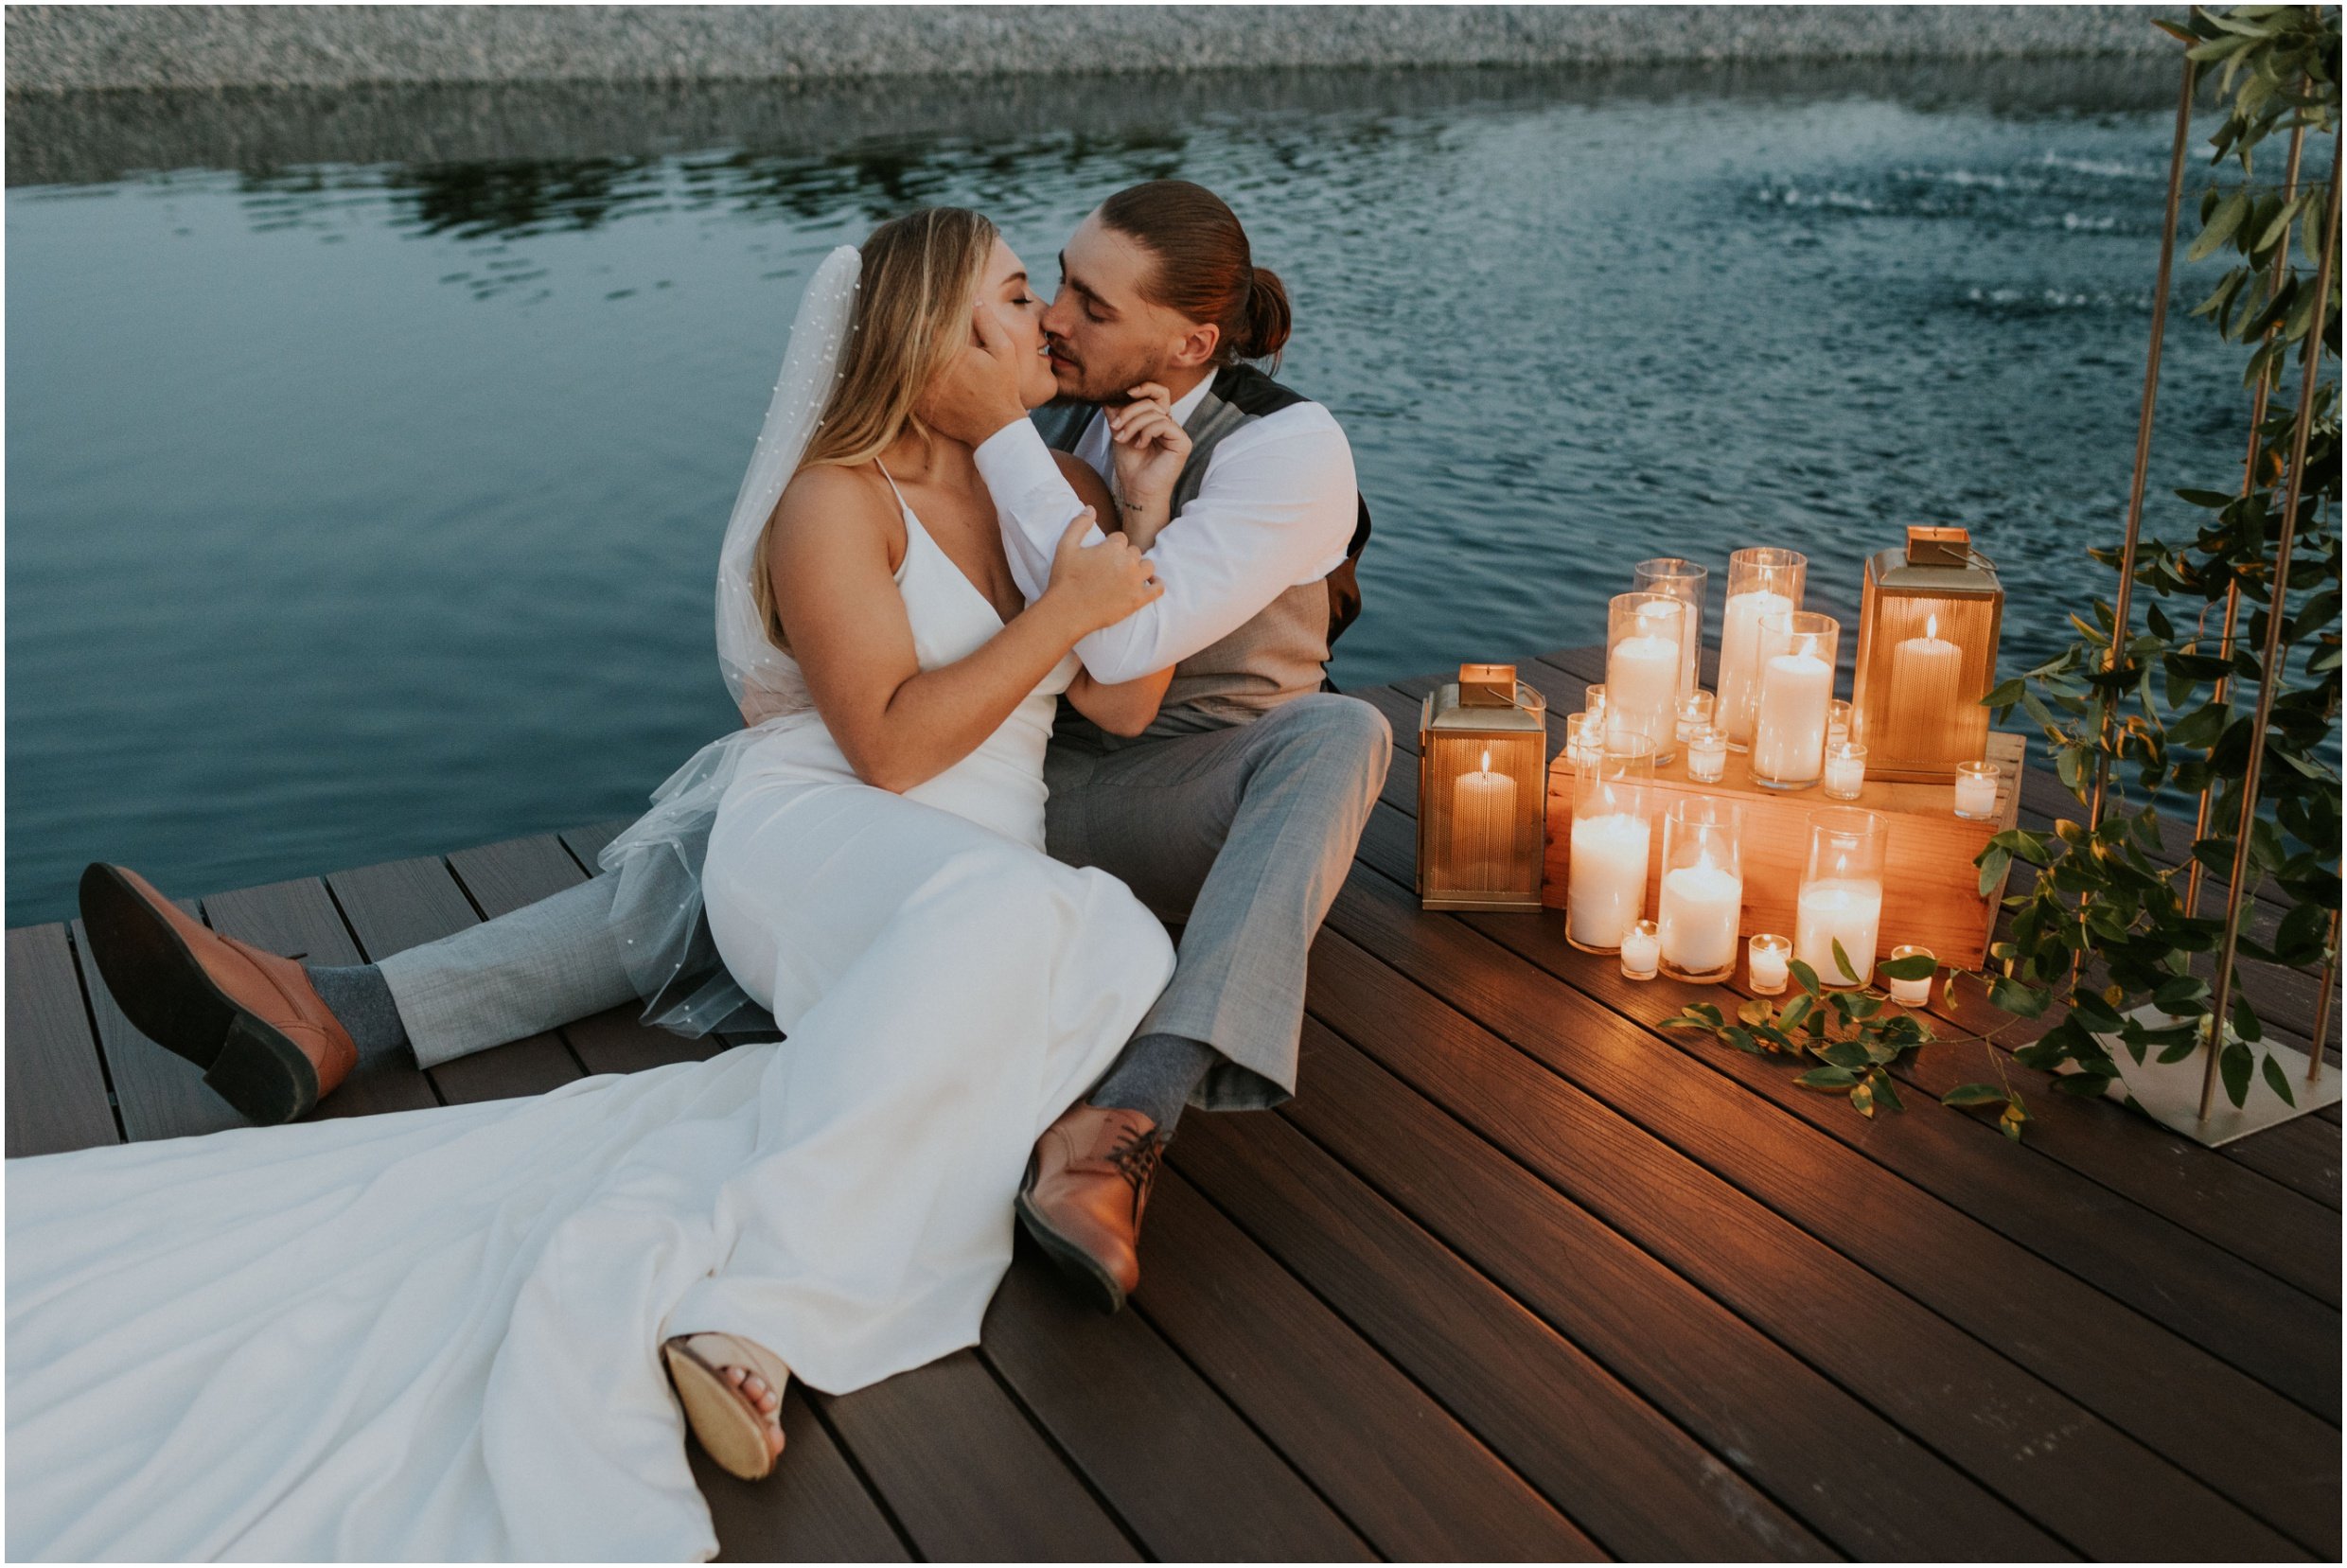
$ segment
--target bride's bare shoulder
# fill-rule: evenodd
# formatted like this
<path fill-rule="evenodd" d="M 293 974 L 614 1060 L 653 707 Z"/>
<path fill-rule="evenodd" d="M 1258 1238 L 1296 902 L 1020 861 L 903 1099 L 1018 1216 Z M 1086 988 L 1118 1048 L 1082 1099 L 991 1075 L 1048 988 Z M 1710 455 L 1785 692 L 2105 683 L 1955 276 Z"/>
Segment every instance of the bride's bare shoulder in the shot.
<path fill-rule="evenodd" d="M 888 487 L 874 465 L 823 464 L 803 468 L 789 480 L 777 502 L 771 525 L 779 542 L 787 547 L 793 539 L 812 533 L 837 537 L 847 533 L 864 534 L 885 544 L 893 557 L 901 546 L 903 526 Z"/>

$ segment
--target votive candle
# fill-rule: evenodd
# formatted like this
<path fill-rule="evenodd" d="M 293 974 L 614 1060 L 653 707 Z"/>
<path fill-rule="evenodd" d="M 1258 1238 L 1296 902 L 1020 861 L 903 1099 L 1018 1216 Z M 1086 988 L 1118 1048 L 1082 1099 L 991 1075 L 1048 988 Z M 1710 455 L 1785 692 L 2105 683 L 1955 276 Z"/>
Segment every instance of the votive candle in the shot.
<path fill-rule="evenodd" d="M 1959 818 L 1977 820 L 1992 819 L 1996 817 L 2000 769 L 1996 763 L 1985 761 L 1959 763 L 1954 783 L 1954 814 Z"/>
<path fill-rule="evenodd" d="M 1786 989 L 1790 976 L 1789 961 L 1793 951 L 1791 940 L 1779 934 L 1763 933 L 1753 936 L 1748 943 L 1748 964 L 1750 988 L 1756 995 L 1772 995 L 1780 994 Z"/>
<path fill-rule="evenodd" d="M 1847 801 L 1859 799 L 1862 793 L 1867 749 L 1863 745 L 1843 740 L 1828 743 L 1824 777 L 1824 792 L 1829 797 Z"/>
<path fill-rule="evenodd" d="M 1719 783 L 1723 776 L 1727 748 L 1726 735 L 1715 724 L 1699 727 L 1688 738 L 1687 774 L 1690 781 L 1698 783 Z"/>
<path fill-rule="evenodd" d="M 1650 980 L 1655 978 L 1659 966 L 1661 947 L 1657 923 L 1651 920 L 1640 920 L 1633 923 L 1623 934 L 1620 946 L 1620 964 L 1623 975 L 1632 979 Z"/>
<path fill-rule="evenodd" d="M 1677 709 L 1676 736 L 1681 743 L 1691 743 L 1696 731 L 1710 725 L 1715 712 L 1715 694 L 1699 689 L 1681 697 Z"/>
<path fill-rule="evenodd" d="M 1846 701 L 1835 700 L 1828 704 L 1826 734 L 1828 747 L 1848 739 L 1852 719 L 1852 704 Z"/>
<path fill-rule="evenodd" d="M 1910 1008 L 1928 1005 L 1932 986 L 1937 971 L 1932 975 L 1915 979 L 1891 978 L 1888 982 L 1889 995 L 1894 1001 Z M 1936 958 L 1932 949 L 1924 946 L 1908 944 L 1895 947 L 1890 956 L 1895 960 L 1915 957 Z"/>

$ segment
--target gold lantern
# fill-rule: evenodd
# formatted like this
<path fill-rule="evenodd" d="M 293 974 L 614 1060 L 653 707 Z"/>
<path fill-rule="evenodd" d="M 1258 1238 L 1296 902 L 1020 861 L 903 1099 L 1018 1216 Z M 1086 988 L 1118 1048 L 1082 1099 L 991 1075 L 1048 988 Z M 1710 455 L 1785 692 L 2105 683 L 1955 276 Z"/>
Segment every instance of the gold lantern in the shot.
<path fill-rule="evenodd" d="M 1869 776 L 1901 782 L 1950 782 L 1960 764 L 1984 757 L 1990 715 L 1979 703 L 1994 686 L 2003 595 L 1992 564 L 1972 549 L 1968 529 L 1911 526 L 1905 546 L 1877 553 L 1866 561 L 1853 696 L 1853 742 L 1865 746 Z"/>
<path fill-rule="evenodd" d="M 1458 679 L 1427 695 L 1421 710 L 1418 889 L 1424 908 L 1538 911 L 1541 907 L 1545 802 L 1545 703 L 1541 694 L 1518 681 L 1513 664 L 1461 664 Z"/>

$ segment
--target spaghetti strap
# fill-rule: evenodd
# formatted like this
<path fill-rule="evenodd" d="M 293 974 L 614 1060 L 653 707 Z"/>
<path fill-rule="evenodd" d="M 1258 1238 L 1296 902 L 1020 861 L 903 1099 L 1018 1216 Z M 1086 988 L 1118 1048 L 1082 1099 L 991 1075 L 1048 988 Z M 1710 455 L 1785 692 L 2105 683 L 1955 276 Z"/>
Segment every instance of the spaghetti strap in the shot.
<path fill-rule="evenodd" d="M 895 482 L 883 464 L 875 457 L 874 461 L 875 467 L 882 474 L 898 502 L 901 510 L 910 515 L 911 509 L 902 494 Z"/>

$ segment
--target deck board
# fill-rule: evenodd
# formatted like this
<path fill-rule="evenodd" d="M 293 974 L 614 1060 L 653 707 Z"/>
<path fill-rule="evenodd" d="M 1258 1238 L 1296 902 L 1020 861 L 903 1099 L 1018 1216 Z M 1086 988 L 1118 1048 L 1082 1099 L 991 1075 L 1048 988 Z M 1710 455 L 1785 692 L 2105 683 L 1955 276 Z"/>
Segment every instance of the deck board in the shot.
<path fill-rule="evenodd" d="M 1622 981 L 1612 963 L 1571 952 L 1548 918 L 1423 913 L 1412 894 L 1417 717 L 1433 677 L 1357 692 L 1394 724 L 1398 760 L 1313 958 L 1299 1096 L 1274 1113 L 1188 1117 L 1152 1203 L 1143 1288 L 1116 1318 L 1083 1308 L 1024 1241 L 975 1348 L 842 1399 L 791 1390 L 781 1475 L 740 1484 L 692 1453 L 728 1560 L 1368 1559 L 2335 1558 L 2338 1554 L 2339 1118 L 2312 1116 L 2212 1153 L 2109 1104 L 2061 1099 L 2000 1051 L 2040 1119 L 2020 1148 L 1935 1094 L 1988 1066 L 1933 1054 L 1901 1067 L 1909 1111 L 1867 1123 L 1764 1063 L 1651 1027 L 1694 990 Z M 9 1154 L 226 1126 L 193 1068 L 130 1031 L 63 924 L 9 932 Z M 620 821 L 203 898 L 202 916 L 222 932 L 322 962 L 359 962 L 468 927 L 582 881 Z M 626 1007 L 433 1069 L 371 1063 L 322 1108 L 342 1116 L 543 1091 L 585 1073 L 632 1071 L 729 1048 L 647 1028 Z M 1550 752 L 1602 656 L 1568 648 L 1519 665 L 1551 697 Z M 2280 1035 L 2309 1025 L 2310 978 L 2259 975 Z M 2073 807 L 2037 771 L 2022 781 L 2027 820 Z"/>
<path fill-rule="evenodd" d="M 122 1141 L 65 924 L 55 923 L 9 930 L 7 937 L 6 1154 L 9 1157 L 51 1154 Z"/>

